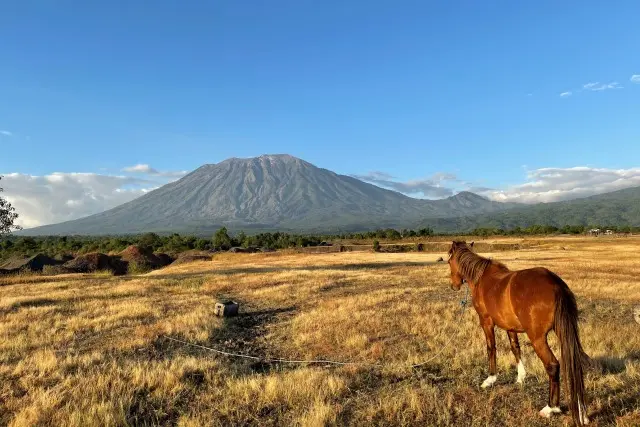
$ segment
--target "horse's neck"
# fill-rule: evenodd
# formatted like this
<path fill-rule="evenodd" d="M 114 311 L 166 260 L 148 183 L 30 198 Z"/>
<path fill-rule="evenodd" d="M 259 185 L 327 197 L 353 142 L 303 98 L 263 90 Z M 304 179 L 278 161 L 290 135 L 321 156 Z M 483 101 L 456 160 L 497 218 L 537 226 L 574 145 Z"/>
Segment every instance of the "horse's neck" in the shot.
<path fill-rule="evenodd" d="M 478 295 L 483 286 L 493 277 L 497 275 L 506 273 L 510 271 L 507 267 L 501 264 L 495 263 L 493 262 L 487 266 L 478 280 L 477 283 L 472 283 L 468 281 L 472 297 Z"/>

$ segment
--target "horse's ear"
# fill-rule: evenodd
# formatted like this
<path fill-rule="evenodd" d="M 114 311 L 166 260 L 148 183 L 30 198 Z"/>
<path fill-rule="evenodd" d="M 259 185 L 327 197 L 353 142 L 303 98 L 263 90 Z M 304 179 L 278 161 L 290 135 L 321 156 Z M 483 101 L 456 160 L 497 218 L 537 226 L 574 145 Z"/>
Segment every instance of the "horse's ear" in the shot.
<path fill-rule="evenodd" d="M 469 245 L 470 248 L 472 248 L 474 244 L 474 241 L 472 241 Z"/>

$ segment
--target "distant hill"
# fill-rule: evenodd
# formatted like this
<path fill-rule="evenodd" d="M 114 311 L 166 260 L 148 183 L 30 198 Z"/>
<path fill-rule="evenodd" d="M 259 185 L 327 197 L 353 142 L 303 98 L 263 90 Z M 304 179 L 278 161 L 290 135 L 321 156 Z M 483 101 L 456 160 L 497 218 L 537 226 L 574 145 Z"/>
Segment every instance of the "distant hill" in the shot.
<path fill-rule="evenodd" d="M 414 198 L 317 167 L 303 160 L 287 155 L 266 155 L 247 159 L 232 158 L 219 163 L 204 165 L 179 180 L 152 191 L 134 200 L 104 212 L 76 220 L 24 230 L 19 235 L 88 235 L 121 234 L 148 232 L 182 232 L 206 234 L 224 225 L 231 230 L 336 231 L 357 231 L 381 227 L 407 228 L 428 218 L 449 218 L 475 214 L 497 213 L 520 205 L 492 201 L 467 191 L 442 200 L 423 200 Z"/>
<path fill-rule="evenodd" d="M 473 215 L 451 218 L 426 219 L 420 222 L 420 226 L 429 226 L 440 231 L 469 231 L 476 228 L 484 227 L 510 229 L 535 225 L 552 225 L 558 227 L 569 225 L 597 225 L 640 226 L 640 186 L 617 191 L 574 200 L 560 202 L 529 205 L 491 214 Z"/>

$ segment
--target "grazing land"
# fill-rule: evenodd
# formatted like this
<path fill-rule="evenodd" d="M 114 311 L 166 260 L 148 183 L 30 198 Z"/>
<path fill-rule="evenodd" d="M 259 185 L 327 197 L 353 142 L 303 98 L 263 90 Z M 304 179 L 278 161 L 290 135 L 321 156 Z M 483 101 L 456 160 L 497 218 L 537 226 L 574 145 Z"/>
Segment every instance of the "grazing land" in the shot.
<path fill-rule="evenodd" d="M 209 260 L 170 266 L 142 275 L 113 277 L 107 274 L 63 275 L 52 277 L 37 275 L 0 278 L 0 425 L 21 426 L 48 425 L 304 425 L 473 425 L 542 426 L 571 424 L 569 414 L 546 420 L 537 413 L 547 403 L 548 377 L 525 336 L 520 336 L 527 376 L 524 387 L 514 384 L 517 375 L 506 332 L 497 331 L 498 380 L 492 389 L 479 388 L 488 373 L 484 336 L 472 307 L 460 315 L 460 300 L 465 293 L 450 290 L 448 263 L 435 261 L 445 252 L 376 253 L 364 252 L 309 254 L 279 252 L 267 254 L 216 254 Z M 640 326 L 633 321 L 632 308 L 640 303 L 640 238 L 583 238 L 501 239 L 501 243 L 521 243 L 497 252 L 477 252 L 505 262 L 512 270 L 542 265 L 558 273 L 576 294 L 581 316 L 581 338 L 586 351 L 596 363 L 586 378 L 589 415 L 594 425 L 640 426 Z M 166 336 L 205 346 L 266 357 L 366 362 L 383 366 L 352 365 L 344 366 L 263 363 L 259 361 L 231 358 L 169 340 Z M 240 302 L 240 316 L 233 318 L 215 317 L 215 302 L 226 298 Z M 551 348 L 560 356 L 554 334 Z M 415 369 L 409 365 L 434 359 Z M 566 391 L 562 390 L 561 400 L 566 405 Z"/>

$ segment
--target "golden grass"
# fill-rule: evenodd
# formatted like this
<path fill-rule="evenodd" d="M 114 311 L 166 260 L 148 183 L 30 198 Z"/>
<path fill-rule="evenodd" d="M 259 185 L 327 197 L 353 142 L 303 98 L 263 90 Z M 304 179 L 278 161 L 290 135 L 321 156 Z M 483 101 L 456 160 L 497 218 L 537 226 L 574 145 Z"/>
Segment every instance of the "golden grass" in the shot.
<path fill-rule="evenodd" d="M 442 253 L 380 254 L 361 252 L 309 255 L 293 254 L 217 254 L 212 261 L 183 264 L 139 276 L 73 275 L 51 278 L 43 276 L 9 278 L 0 287 L 0 425 L 21 426 L 46 425 L 181 425 L 291 425 L 314 426 L 339 425 L 563 425 L 571 422 L 567 414 L 547 422 L 536 414 L 546 403 L 547 375 L 525 336 L 520 336 L 528 375 L 524 388 L 514 385 L 516 373 L 506 334 L 497 330 L 499 382 L 489 391 L 478 387 L 488 373 L 484 337 L 473 308 L 458 316 L 459 301 L 463 294 L 450 290 L 447 264 L 434 262 Z M 589 413 L 595 425 L 640 425 L 640 328 L 632 319 L 632 307 L 640 303 L 640 242 L 633 239 L 573 239 L 528 240 L 521 250 L 482 254 L 502 260 L 513 269 L 544 265 L 562 276 L 576 293 L 581 314 L 581 337 L 587 353 L 598 362 L 598 369 L 587 374 Z M 269 357 L 355 361 L 384 366 L 338 366 L 271 364 L 225 357 L 164 339 L 165 335 L 212 347 Z M 216 300 L 229 297 L 241 302 L 241 316 L 224 320 L 213 315 Z M 426 365 L 413 369 L 408 366 L 431 358 L 439 351 L 443 352 Z M 551 348 L 560 356 L 554 335 Z"/>

